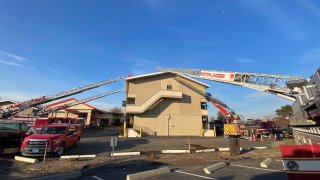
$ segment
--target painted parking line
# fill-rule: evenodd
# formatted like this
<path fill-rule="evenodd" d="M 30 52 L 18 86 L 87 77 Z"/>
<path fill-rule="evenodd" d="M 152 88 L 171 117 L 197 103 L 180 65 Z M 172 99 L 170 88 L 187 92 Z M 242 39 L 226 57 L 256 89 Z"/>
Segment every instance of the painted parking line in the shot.
<path fill-rule="evenodd" d="M 105 180 L 97 176 L 91 176 L 94 178 L 98 180 Z"/>
<path fill-rule="evenodd" d="M 209 177 L 199 175 L 185 172 L 176 170 L 173 172 L 175 172 L 188 175 L 198 177 L 205 179 L 216 180 L 216 179 Z"/>
<path fill-rule="evenodd" d="M 266 171 L 275 172 L 285 172 L 283 171 L 278 170 L 266 169 L 253 167 L 238 165 L 228 165 L 230 166 L 239 167 L 253 169 Z"/>

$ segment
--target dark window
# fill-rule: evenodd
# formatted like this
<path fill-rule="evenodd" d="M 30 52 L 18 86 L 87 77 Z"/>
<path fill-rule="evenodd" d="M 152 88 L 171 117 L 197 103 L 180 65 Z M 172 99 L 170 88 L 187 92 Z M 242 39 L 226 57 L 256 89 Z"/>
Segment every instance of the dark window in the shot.
<path fill-rule="evenodd" d="M 21 128 L 22 132 L 27 132 L 29 129 L 29 127 L 25 124 L 21 124 Z"/>
<path fill-rule="evenodd" d="M 127 98 L 127 103 L 125 104 L 135 104 L 135 98 Z"/>
<path fill-rule="evenodd" d="M 167 85 L 167 90 L 172 90 L 172 85 Z"/>
<path fill-rule="evenodd" d="M 201 102 L 201 109 L 207 109 L 207 103 L 205 102 Z"/>

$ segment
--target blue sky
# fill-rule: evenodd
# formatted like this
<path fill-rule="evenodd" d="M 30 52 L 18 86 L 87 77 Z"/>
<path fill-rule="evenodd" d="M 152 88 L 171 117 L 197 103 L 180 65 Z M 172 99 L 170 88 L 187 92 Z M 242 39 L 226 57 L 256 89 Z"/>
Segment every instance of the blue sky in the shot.
<path fill-rule="evenodd" d="M 228 1 L 216 0 L 112 0 L 71 0 L 67 1 L 59 0 L 52 1 L 44 0 L 40 1 L 32 0 L 27 1 L 9 0 L 0 2 L 0 98 L 20 101 L 39 96 L 49 94 L 130 73 L 136 75 L 154 72 L 153 67 L 157 66 L 166 67 L 197 68 L 201 69 L 280 74 L 301 76 L 307 78 L 314 73 L 320 62 L 320 1 L 276 0 L 232 0 Z M 268 94 L 234 86 L 206 81 L 202 81 L 212 86 L 208 91 L 247 118 L 254 118 L 274 114 L 275 109 L 290 102 Z M 120 106 L 125 94 L 121 93 L 90 102 L 91 104 L 104 109 L 114 106 Z M 108 91 L 124 87 L 124 81 L 87 92 L 74 96 L 80 99 Z M 211 116 L 216 114 L 214 108 L 210 107 Z"/>

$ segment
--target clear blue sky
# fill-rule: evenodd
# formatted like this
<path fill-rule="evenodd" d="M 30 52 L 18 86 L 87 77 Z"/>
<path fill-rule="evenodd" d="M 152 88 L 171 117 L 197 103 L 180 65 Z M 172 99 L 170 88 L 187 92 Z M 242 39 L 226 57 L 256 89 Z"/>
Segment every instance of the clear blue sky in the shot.
<path fill-rule="evenodd" d="M 296 0 L 258 0 L 233 0 L 229 1 L 217 0 L 115 0 L 111 1 L 103 0 L 30 0 L 26 1 L 16 0 L 2 0 L 0 6 L 0 98 L 20 101 L 64 90 L 130 73 L 136 75 L 153 72 L 154 66 L 210 69 L 217 70 L 254 72 L 293 75 L 307 77 L 314 73 L 320 63 L 320 2 L 308 0 L 300 1 Z M 208 91 L 247 118 L 253 118 L 273 114 L 275 109 L 290 102 L 268 94 L 235 86 L 203 81 L 212 86 Z M 113 106 L 120 106 L 125 94 L 121 93 L 97 100 L 91 103 L 100 108 L 107 108 Z M 75 96 L 80 99 L 89 96 L 124 87 L 124 81 Z M 211 115 L 215 115 L 215 110 L 211 106 L 210 111 Z"/>

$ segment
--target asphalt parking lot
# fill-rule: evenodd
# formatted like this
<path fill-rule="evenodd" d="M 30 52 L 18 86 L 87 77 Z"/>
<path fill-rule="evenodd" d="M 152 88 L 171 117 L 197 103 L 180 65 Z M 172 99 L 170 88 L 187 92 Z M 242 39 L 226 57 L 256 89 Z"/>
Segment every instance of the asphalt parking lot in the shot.
<path fill-rule="evenodd" d="M 169 149 L 174 150 L 188 149 L 190 144 L 191 152 L 201 149 L 206 149 L 228 147 L 229 143 L 228 140 L 222 137 L 212 138 L 190 137 L 156 137 L 148 136 L 150 137 L 136 138 L 118 138 L 118 144 L 114 152 L 127 152 L 140 151 L 145 158 L 151 154 L 160 154 L 161 150 Z M 209 158 L 216 158 L 214 153 L 199 155 L 193 153 L 191 154 L 172 156 L 164 156 L 160 158 L 161 160 L 156 163 L 149 164 L 148 166 L 130 166 L 130 169 L 127 168 L 127 164 L 123 164 L 124 170 L 116 170 L 120 177 L 124 177 L 128 174 L 145 170 L 147 169 L 160 167 L 165 165 L 169 165 L 173 169 L 177 168 L 184 172 L 199 174 L 203 174 L 203 164 L 212 160 Z M 72 148 L 66 151 L 64 155 L 74 155 L 97 154 L 97 157 L 104 158 L 108 157 L 112 151 L 110 144 L 110 139 L 115 136 L 118 137 L 119 133 L 119 127 L 109 127 L 102 131 L 100 130 L 87 130 L 83 133 L 82 138 L 78 147 Z M 12 154 L 11 156 L 4 156 L 0 157 L 0 179 L 11 177 L 14 179 L 19 178 L 28 178 L 24 171 L 27 167 L 30 168 L 28 165 L 22 162 L 15 161 Z M 273 144 L 272 140 L 266 139 L 262 142 L 258 141 L 254 142 L 242 139 L 241 142 L 241 147 L 245 148 L 257 146 L 267 146 L 269 149 Z M 45 164 L 48 168 L 56 166 L 56 163 L 63 163 L 58 158 L 52 157 L 48 157 Z M 196 178 L 186 174 L 178 173 L 177 171 L 170 174 L 170 179 L 187 176 L 187 178 Z M 229 166 L 226 170 L 233 174 L 238 171 L 241 172 L 242 168 Z M 191 165 L 194 162 L 199 164 L 199 166 L 190 165 L 190 169 L 188 169 L 188 163 L 182 161 L 190 161 Z M 219 177 L 223 177 L 227 175 L 222 173 L 226 171 L 221 171 Z M 198 157 L 200 156 L 207 161 L 203 162 Z M 172 162 L 177 162 L 178 166 L 173 166 Z M 166 164 L 166 160 L 171 161 L 171 164 Z M 106 176 L 108 175 L 108 171 L 104 170 Z M 259 155 L 260 151 L 254 154 L 255 155 Z M 183 168 L 178 165 L 184 164 Z M 267 172 L 261 171 L 262 174 Z M 197 161 L 193 160 L 197 157 Z M 89 176 L 84 178 L 89 178 Z"/>
<path fill-rule="evenodd" d="M 260 168 L 259 165 L 263 159 L 259 159 L 255 160 L 250 160 L 238 161 L 230 162 L 229 166 L 221 169 L 209 175 L 204 172 L 203 168 L 204 168 L 215 163 L 205 164 L 194 164 L 190 165 L 170 166 L 165 166 L 170 168 L 171 172 L 167 174 L 162 175 L 153 177 L 147 179 L 158 180 L 178 179 L 185 180 L 213 179 L 230 180 L 237 180 L 250 179 L 254 180 L 257 179 L 261 180 L 280 179 L 287 179 L 286 175 L 283 171 L 282 163 L 279 161 L 275 161 L 272 163 L 270 168 Z M 150 166 L 146 166 L 142 167 L 136 166 L 121 166 L 117 168 L 111 169 L 108 168 L 104 169 L 100 169 L 99 173 L 90 174 L 79 178 L 82 180 L 92 180 L 99 179 L 97 180 L 116 179 L 126 179 L 127 174 L 131 174 L 159 168 L 164 166 L 158 165 L 154 165 Z"/>
<path fill-rule="evenodd" d="M 162 150 L 169 149 L 189 149 L 188 137 L 161 137 L 147 136 L 149 137 L 135 138 L 118 138 L 118 144 L 114 151 L 121 152 L 140 151 L 148 153 L 149 152 L 158 152 Z M 88 131 L 85 133 L 83 135 L 78 148 L 74 148 L 69 150 L 65 152 L 65 155 L 86 154 L 92 154 L 109 153 L 113 150 L 110 146 L 110 140 L 112 136 L 119 136 L 119 127 L 110 127 L 102 131 L 97 130 L 93 131 Z M 227 147 L 229 146 L 229 142 L 225 138 L 221 137 L 213 138 L 189 137 L 190 146 L 191 150 L 205 149 Z M 272 140 L 266 139 L 262 143 L 258 139 L 257 142 L 253 142 L 246 140 L 241 140 L 241 147 L 246 148 L 257 146 L 264 146 L 271 147 L 272 143 Z"/>

